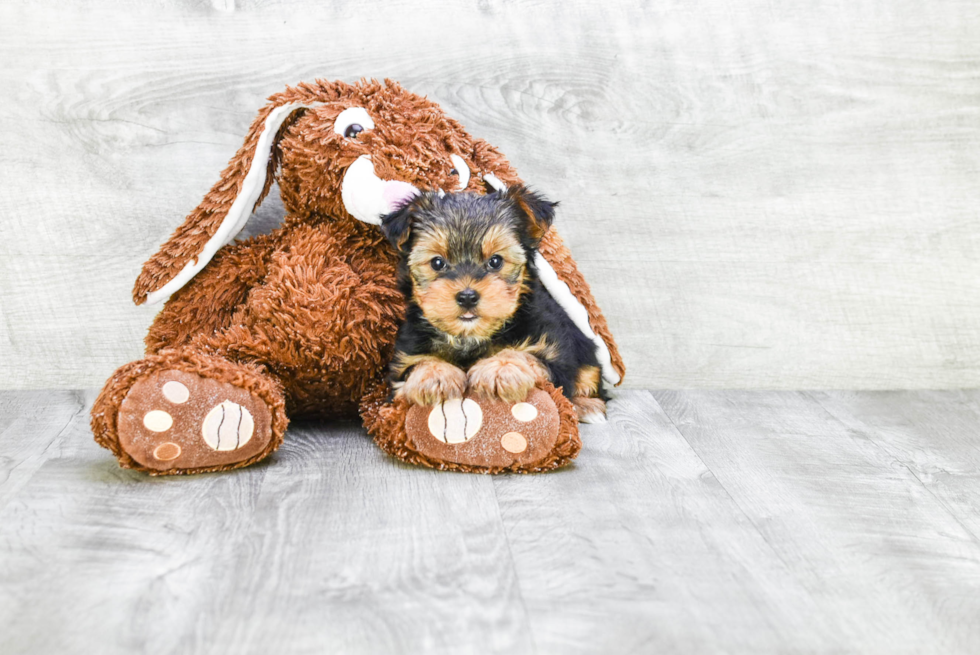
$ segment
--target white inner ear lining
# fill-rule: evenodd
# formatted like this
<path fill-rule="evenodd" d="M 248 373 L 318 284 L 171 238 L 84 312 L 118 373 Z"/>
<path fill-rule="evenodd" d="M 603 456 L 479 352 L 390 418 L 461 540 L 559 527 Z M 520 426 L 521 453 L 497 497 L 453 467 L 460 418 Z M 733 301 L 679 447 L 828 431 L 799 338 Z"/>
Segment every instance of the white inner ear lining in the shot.
<path fill-rule="evenodd" d="M 539 278 L 545 288 L 571 319 L 578 329 L 596 345 L 597 350 L 596 354 L 602 370 L 602 376 L 605 381 L 614 385 L 619 383 L 620 377 L 613 367 L 610 352 L 604 341 L 592 330 L 587 311 L 574 295 L 567 284 L 559 278 L 553 268 L 540 252 L 535 252 L 534 262 L 539 274 Z"/>
<path fill-rule="evenodd" d="M 201 252 L 187 263 L 176 276 L 159 289 L 147 294 L 147 303 L 153 304 L 163 301 L 181 288 L 201 270 L 207 265 L 219 249 L 233 240 L 244 226 L 252 212 L 266 181 L 268 160 L 278 131 L 294 110 L 319 106 L 323 103 L 289 103 L 275 108 L 266 119 L 263 130 L 257 141 L 250 165 L 237 197 L 217 230 L 207 242 Z"/>
<path fill-rule="evenodd" d="M 450 159 L 458 175 L 459 183 L 459 189 L 462 190 L 468 186 L 471 176 L 471 172 L 465 161 L 459 155 L 453 154 L 450 155 Z"/>
<path fill-rule="evenodd" d="M 483 180 L 497 191 L 505 191 L 507 186 L 492 173 L 487 173 L 482 176 Z"/>

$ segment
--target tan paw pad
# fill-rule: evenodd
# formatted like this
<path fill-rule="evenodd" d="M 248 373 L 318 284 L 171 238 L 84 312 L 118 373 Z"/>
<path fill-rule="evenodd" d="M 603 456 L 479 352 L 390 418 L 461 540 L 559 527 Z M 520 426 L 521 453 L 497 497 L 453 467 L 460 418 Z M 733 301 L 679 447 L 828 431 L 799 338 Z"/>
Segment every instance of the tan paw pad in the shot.
<path fill-rule="evenodd" d="M 210 411 L 205 418 L 202 427 L 202 434 L 205 441 L 213 450 L 222 451 L 235 450 L 245 445 L 251 438 L 254 431 L 254 421 L 249 411 L 242 406 L 229 400 L 225 400 Z"/>
<path fill-rule="evenodd" d="M 527 449 L 528 445 L 527 439 L 520 432 L 506 432 L 501 438 L 501 447 L 508 452 L 515 454 L 523 453 Z"/>
<path fill-rule="evenodd" d="M 157 459 L 163 461 L 170 461 L 175 459 L 181 455 L 181 449 L 178 444 L 171 442 L 165 442 L 156 447 L 153 452 L 153 456 Z"/>
<path fill-rule="evenodd" d="M 474 437 L 481 428 L 483 421 L 483 413 L 478 403 L 471 399 L 451 399 L 433 407 L 428 419 L 428 428 L 431 435 L 442 442 L 452 444 L 463 443 Z"/>
<path fill-rule="evenodd" d="M 170 429 L 173 424 L 173 419 L 171 415 L 164 411 L 160 410 L 153 410 L 146 413 L 143 418 L 143 423 L 146 428 L 154 432 L 164 432 Z"/>
<path fill-rule="evenodd" d="M 518 420 L 525 423 L 533 421 L 538 415 L 538 411 L 535 406 L 527 402 L 522 402 L 514 405 L 511 409 L 512 415 Z"/>
<path fill-rule="evenodd" d="M 549 393 L 540 389 L 534 389 L 525 401 L 514 404 L 477 395 L 469 396 L 461 400 L 453 400 L 434 407 L 417 405 L 409 408 L 405 428 L 411 447 L 431 461 L 465 465 L 476 470 L 532 470 L 538 462 L 547 461 L 559 435 L 560 420 L 557 408 Z"/>
<path fill-rule="evenodd" d="M 176 404 L 184 404 L 189 398 L 190 393 L 187 387 L 183 384 L 177 381 L 172 380 L 165 383 L 162 388 L 162 392 L 165 398 L 170 402 Z"/>

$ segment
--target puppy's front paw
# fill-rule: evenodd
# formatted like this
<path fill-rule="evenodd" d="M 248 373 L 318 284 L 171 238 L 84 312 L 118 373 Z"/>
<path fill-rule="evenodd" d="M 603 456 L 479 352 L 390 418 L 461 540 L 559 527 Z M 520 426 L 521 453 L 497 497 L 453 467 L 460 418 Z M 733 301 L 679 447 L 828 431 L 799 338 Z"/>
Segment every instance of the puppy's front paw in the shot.
<path fill-rule="evenodd" d="M 571 399 L 577 415 L 580 422 L 593 424 L 606 422 L 606 403 L 602 398 L 578 396 Z"/>
<path fill-rule="evenodd" d="M 493 356 L 479 361 L 470 368 L 468 374 L 468 387 L 473 392 L 488 398 L 496 398 L 511 403 L 523 402 L 534 387 L 538 379 L 546 375 L 542 365 L 530 356 L 517 351 L 505 350 Z"/>
<path fill-rule="evenodd" d="M 417 405 L 435 405 L 450 399 L 462 398 L 466 388 L 466 373 L 457 367 L 445 361 L 433 359 L 421 362 L 415 366 L 402 386 L 396 391 L 396 396 L 404 397 L 410 402 Z"/>

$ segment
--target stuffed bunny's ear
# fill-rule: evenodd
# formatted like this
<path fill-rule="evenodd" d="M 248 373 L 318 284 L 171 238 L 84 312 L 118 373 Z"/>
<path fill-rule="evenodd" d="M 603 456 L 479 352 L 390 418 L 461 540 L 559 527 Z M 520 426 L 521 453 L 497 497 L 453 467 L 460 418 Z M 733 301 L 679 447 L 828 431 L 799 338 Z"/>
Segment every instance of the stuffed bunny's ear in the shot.
<path fill-rule="evenodd" d="M 160 302 L 176 292 L 205 267 L 219 249 L 234 240 L 271 184 L 268 178 L 272 153 L 278 131 L 296 110 L 314 107 L 317 103 L 306 104 L 297 102 L 280 105 L 270 105 L 263 109 L 253 124 L 245 142 L 204 200 L 151 259 L 146 262 L 134 288 L 133 294 L 136 304 Z"/>

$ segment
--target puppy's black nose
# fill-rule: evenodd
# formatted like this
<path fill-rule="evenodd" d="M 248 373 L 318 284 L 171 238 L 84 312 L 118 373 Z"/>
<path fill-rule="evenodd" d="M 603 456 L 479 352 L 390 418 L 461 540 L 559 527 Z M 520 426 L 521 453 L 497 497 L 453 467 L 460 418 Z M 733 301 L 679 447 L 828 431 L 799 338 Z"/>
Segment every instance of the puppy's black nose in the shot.
<path fill-rule="evenodd" d="M 456 294 L 456 303 L 465 309 L 471 309 L 478 304 L 480 297 L 478 292 L 472 289 L 468 288 Z"/>

